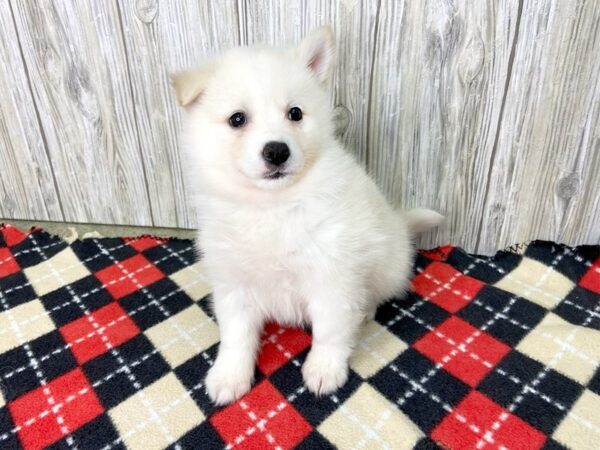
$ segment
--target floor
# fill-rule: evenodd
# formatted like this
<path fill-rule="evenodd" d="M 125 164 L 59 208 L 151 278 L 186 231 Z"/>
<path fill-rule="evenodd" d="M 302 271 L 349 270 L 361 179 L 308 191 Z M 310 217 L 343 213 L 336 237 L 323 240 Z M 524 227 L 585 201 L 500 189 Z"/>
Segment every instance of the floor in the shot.
<path fill-rule="evenodd" d="M 25 230 L 34 226 L 39 227 L 52 234 L 64 237 L 77 238 L 91 233 L 106 237 L 137 236 L 147 234 L 163 237 L 174 237 L 188 239 L 193 239 L 195 236 L 195 230 L 188 229 L 157 227 L 151 227 L 116 225 L 60 222 L 5 219 L 0 218 L 0 223 L 10 224 L 20 229 Z"/>

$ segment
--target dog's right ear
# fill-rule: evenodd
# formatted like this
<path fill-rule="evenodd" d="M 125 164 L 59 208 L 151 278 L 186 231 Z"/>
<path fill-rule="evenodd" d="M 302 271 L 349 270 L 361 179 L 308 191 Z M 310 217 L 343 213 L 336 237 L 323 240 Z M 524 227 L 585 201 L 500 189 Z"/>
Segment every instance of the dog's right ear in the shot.
<path fill-rule="evenodd" d="M 180 105 L 184 107 L 188 107 L 192 104 L 201 96 L 214 72 L 214 66 L 212 64 L 201 68 L 187 70 L 175 74 L 171 74 L 170 77 L 171 84 L 175 90 L 177 99 Z"/>
<path fill-rule="evenodd" d="M 335 39 L 333 31 L 330 26 L 322 26 L 315 29 L 301 41 L 296 50 L 299 57 L 310 71 L 322 85 L 326 85 L 331 75 L 335 49 Z"/>

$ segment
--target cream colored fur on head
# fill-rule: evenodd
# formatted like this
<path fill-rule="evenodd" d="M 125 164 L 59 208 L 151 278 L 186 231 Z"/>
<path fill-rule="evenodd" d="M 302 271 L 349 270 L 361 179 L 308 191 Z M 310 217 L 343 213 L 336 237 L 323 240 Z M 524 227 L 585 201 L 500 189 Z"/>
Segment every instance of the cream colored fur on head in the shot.
<path fill-rule="evenodd" d="M 232 49 L 204 67 L 172 76 L 179 103 L 185 108 L 184 145 L 188 183 L 192 191 L 200 230 L 198 242 L 213 285 L 214 309 L 222 336 L 218 356 L 205 381 L 208 394 L 216 404 L 232 403 L 251 388 L 262 327 L 267 320 L 287 325 L 311 325 L 314 344 L 301 370 L 308 389 L 317 395 L 331 393 L 345 383 L 348 373 L 348 361 L 363 321 L 372 319 L 378 305 L 391 297 L 404 295 L 409 282 L 414 255 L 413 234 L 439 224 L 443 216 L 428 210 L 415 210 L 405 213 L 393 209 L 363 170 L 335 138 L 327 86 L 333 68 L 334 38 L 330 27 L 317 28 L 295 48 L 285 49 L 258 47 Z M 274 165 L 267 152 L 266 144 L 275 142 L 287 151 Z M 301 110 L 301 120 L 290 111 L 294 107 Z"/>

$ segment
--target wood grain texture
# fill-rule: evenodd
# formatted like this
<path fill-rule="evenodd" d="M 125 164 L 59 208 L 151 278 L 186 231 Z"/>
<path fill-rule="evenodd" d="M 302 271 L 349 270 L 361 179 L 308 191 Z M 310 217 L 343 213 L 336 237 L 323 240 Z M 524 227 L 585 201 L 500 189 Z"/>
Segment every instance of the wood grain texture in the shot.
<path fill-rule="evenodd" d="M 402 207 L 425 206 L 438 210 L 447 216 L 446 225 L 422 237 L 418 242 L 423 248 L 449 241 L 470 251 L 475 251 L 488 176 L 512 48 L 515 36 L 518 12 L 517 3 L 512 1 L 488 2 L 405 1 L 391 2 L 382 2 L 378 29 L 371 97 L 372 116 L 369 125 L 369 167 L 391 201 Z"/>
<path fill-rule="evenodd" d="M 153 221 L 155 225 L 188 228 L 195 226 L 194 211 L 188 207 L 187 194 L 180 156 L 180 132 L 182 111 L 176 104 L 174 93 L 169 84 L 169 74 L 179 70 L 199 65 L 211 55 L 240 44 L 237 9 L 234 1 L 223 2 L 188 0 L 182 1 L 156 0 L 118 2 L 121 14 L 128 59 L 128 73 L 131 83 L 135 105 L 135 115 L 139 132 L 139 142 L 142 152 L 150 196 Z"/>
<path fill-rule="evenodd" d="M 331 23 L 337 35 L 337 62 L 331 85 L 332 99 L 343 142 L 374 177 L 390 200 L 399 207 L 429 206 L 448 215 L 448 225 L 419 239 L 422 247 L 448 242 L 485 254 L 519 241 L 541 238 L 571 243 L 600 243 L 600 2 L 588 0 L 483 0 L 477 3 L 454 0 L 224 0 L 103 0 L 9 1 L 0 3 L 0 102 L 0 216 L 90 222 L 185 227 L 195 227 L 193 211 L 189 208 L 179 148 L 181 114 L 167 80 L 170 72 L 200 64 L 208 56 L 232 46 L 259 43 L 294 46 L 312 27 Z"/>
<path fill-rule="evenodd" d="M 0 2 L 0 59 L 4 68 L 0 70 L 0 217 L 13 218 L 22 218 L 33 217 L 44 220 L 64 220 L 61 209 L 49 160 L 45 151 L 44 138 L 37 117 L 36 107 L 33 102 L 26 70 L 23 61 L 10 7 L 7 2 Z"/>
<path fill-rule="evenodd" d="M 11 2 L 35 101 L 40 111 L 40 119 L 57 183 L 65 220 L 83 222 L 126 223 L 151 224 L 150 210 L 131 99 L 132 95 L 124 71 L 126 61 L 115 1 L 45 1 L 15 1 Z"/>
<path fill-rule="evenodd" d="M 518 41 L 490 181 L 488 196 L 484 209 L 479 251 L 489 252 L 499 246 L 535 238 L 569 242 L 600 243 L 600 3 L 591 1 L 568 1 L 541 2 L 525 0 L 523 7 Z"/>

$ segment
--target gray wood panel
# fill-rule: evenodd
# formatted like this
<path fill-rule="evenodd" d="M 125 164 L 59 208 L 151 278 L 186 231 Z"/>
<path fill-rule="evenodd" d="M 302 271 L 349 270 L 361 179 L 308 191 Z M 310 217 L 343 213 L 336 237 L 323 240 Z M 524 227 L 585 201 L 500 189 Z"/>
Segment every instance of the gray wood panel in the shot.
<path fill-rule="evenodd" d="M 238 17 L 235 3 L 230 1 L 223 2 L 188 0 L 183 1 L 157 0 L 147 0 L 140 2 L 119 2 L 128 57 L 128 73 L 131 83 L 135 105 L 135 114 L 150 196 L 153 221 L 156 225 L 183 228 L 196 226 L 193 211 L 187 207 L 187 195 L 179 151 L 179 136 L 182 112 L 176 103 L 169 81 L 169 73 L 201 64 L 207 57 L 224 49 L 239 45 Z"/>
<path fill-rule="evenodd" d="M 132 106 L 132 95 L 127 76 L 125 54 L 115 1 L 44 1 L 15 1 L 11 2 L 35 101 L 40 112 L 40 119 L 66 220 L 80 222 L 126 223 L 151 224 L 150 208 L 139 147 L 139 139 Z"/>
<path fill-rule="evenodd" d="M 542 238 L 572 243 L 600 243 L 600 2 L 560 0 L 485 0 L 478 2 L 435 0 L 225 0 L 106 0 L 22 1 L 0 2 L 0 55 L 6 63 L 0 69 L 0 217 L 183 227 L 193 227 L 196 222 L 188 205 L 179 147 L 181 115 L 168 82 L 168 73 L 201 63 L 206 57 L 234 45 L 260 43 L 294 45 L 314 26 L 331 23 L 336 33 L 338 52 L 331 90 L 342 140 L 376 179 L 392 203 L 403 207 L 430 206 L 448 215 L 448 225 L 418 240 L 421 247 L 450 242 L 485 254 L 518 241 Z"/>
<path fill-rule="evenodd" d="M 518 11 L 516 2 L 442 2 L 436 1 L 416 2 L 383 2 L 378 29 L 371 99 L 372 116 L 369 125 L 369 166 L 392 202 L 403 207 L 425 206 L 434 208 L 447 216 L 447 224 L 422 238 L 418 243 L 424 247 L 445 242 L 455 243 L 469 250 L 474 250 L 480 227 L 490 165 L 492 158 L 511 52 L 515 37 Z"/>
<path fill-rule="evenodd" d="M 62 213 L 50 163 L 45 150 L 44 140 L 31 94 L 27 72 L 24 65 L 9 3 L 0 2 L 0 59 L 3 67 L 0 71 L 0 217 L 13 218 L 22 218 L 33 217 L 44 220 L 64 220 Z"/>
<path fill-rule="evenodd" d="M 490 252 L 499 245 L 536 238 L 570 242 L 600 242 L 600 2 L 568 1 L 542 2 L 528 0 L 524 2 L 518 41 L 491 176 L 487 199 L 482 211 L 483 219 L 479 250 Z"/>

